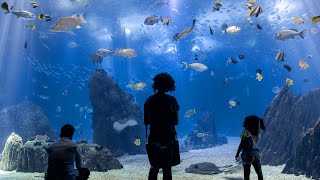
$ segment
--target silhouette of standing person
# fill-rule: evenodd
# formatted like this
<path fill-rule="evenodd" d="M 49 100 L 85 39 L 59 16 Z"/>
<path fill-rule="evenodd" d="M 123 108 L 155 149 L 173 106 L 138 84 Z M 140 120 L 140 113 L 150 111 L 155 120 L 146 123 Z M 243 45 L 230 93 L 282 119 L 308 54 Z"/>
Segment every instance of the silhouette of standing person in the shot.
<path fill-rule="evenodd" d="M 178 125 L 178 114 L 179 106 L 177 101 L 175 97 L 168 95 L 167 92 L 171 92 L 175 90 L 175 82 L 171 76 L 167 73 L 160 73 L 153 78 L 154 82 L 153 87 L 155 93 L 147 99 L 144 105 L 144 122 L 146 126 L 147 145 L 146 146 L 149 161 L 151 166 L 149 174 L 148 180 L 157 180 L 158 173 L 161 167 L 163 171 L 163 180 L 172 180 L 172 174 L 171 167 L 180 164 L 180 158 L 179 145 L 175 128 L 176 125 Z M 148 126 L 150 124 L 150 132 L 149 136 L 147 136 Z"/>
<path fill-rule="evenodd" d="M 260 134 L 261 130 L 265 130 L 265 126 L 263 120 L 256 116 L 253 115 L 251 116 L 246 117 L 243 125 L 245 129 L 244 130 L 241 135 L 241 142 L 238 149 L 236 156 L 235 155 L 236 161 L 238 158 L 241 151 L 241 156 L 244 169 L 244 180 L 249 180 L 250 178 L 250 172 L 251 166 L 252 164 L 258 176 L 258 180 L 263 180 L 263 176 L 261 166 L 260 156 L 260 152 L 258 146 L 258 144 L 260 140 Z"/>

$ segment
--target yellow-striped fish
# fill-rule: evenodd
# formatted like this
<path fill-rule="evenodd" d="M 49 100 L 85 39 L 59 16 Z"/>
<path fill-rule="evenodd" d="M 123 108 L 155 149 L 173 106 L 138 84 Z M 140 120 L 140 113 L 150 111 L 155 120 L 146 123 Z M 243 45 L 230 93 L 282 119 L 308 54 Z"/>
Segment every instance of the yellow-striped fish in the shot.
<path fill-rule="evenodd" d="M 306 62 L 301 60 L 299 63 L 300 70 L 306 70 L 309 66 L 310 65 Z"/>
<path fill-rule="evenodd" d="M 134 142 L 133 142 L 136 146 L 140 146 L 141 145 L 141 141 L 138 137 L 137 140 L 136 138 Z"/>
<path fill-rule="evenodd" d="M 29 25 L 26 25 L 26 27 L 32 30 L 36 29 L 35 28 L 35 25 L 31 24 L 27 24 Z"/>
<path fill-rule="evenodd" d="M 288 86 L 292 86 L 293 84 L 293 80 L 288 78 L 286 78 L 286 83 Z"/>
<path fill-rule="evenodd" d="M 252 7 L 248 13 L 249 16 L 252 17 L 250 16 L 254 16 L 258 17 L 263 11 L 261 7 L 257 5 L 257 6 Z"/>
<path fill-rule="evenodd" d="M 304 21 L 303 19 L 298 17 L 299 18 L 295 18 L 293 22 L 297 24 L 301 24 L 305 22 Z"/>

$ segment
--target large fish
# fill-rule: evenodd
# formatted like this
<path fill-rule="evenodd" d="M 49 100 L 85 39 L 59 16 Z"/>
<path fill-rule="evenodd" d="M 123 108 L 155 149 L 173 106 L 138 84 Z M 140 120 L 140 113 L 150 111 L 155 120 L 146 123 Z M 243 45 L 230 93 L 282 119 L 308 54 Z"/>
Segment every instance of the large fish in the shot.
<path fill-rule="evenodd" d="M 275 39 L 279 40 L 283 40 L 283 41 L 291 38 L 293 39 L 296 37 L 294 36 L 299 36 L 303 39 L 304 39 L 306 34 L 306 30 L 304 30 L 300 32 L 297 31 L 299 30 L 293 29 L 289 29 L 287 30 L 283 30 L 279 32 L 275 35 Z"/>
<path fill-rule="evenodd" d="M 195 25 L 196 19 L 193 19 L 193 22 L 191 27 L 187 28 L 180 32 L 175 34 L 173 37 L 174 40 L 176 41 L 187 36 L 188 35 L 193 31 Z"/>
<path fill-rule="evenodd" d="M 19 18 L 27 20 L 34 20 L 36 17 L 34 14 L 28 11 L 22 10 L 18 10 L 16 11 L 12 11 L 10 12 Z"/>
<path fill-rule="evenodd" d="M 86 22 L 87 21 L 83 18 L 83 14 L 74 14 L 74 15 L 66 17 L 61 17 L 63 18 L 58 19 L 56 23 L 50 27 L 51 30 L 55 32 L 65 32 L 70 31 L 74 29 L 79 29 L 81 24 L 85 24 Z"/>
<path fill-rule="evenodd" d="M 118 49 L 117 51 L 116 49 L 115 55 L 117 55 L 128 58 L 133 58 L 137 56 L 137 54 L 134 49 Z"/>
<path fill-rule="evenodd" d="M 159 22 L 159 21 L 163 22 L 163 20 L 162 16 L 157 16 L 153 15 L 155 16 L 150 16 L 145 19 L 144 24 L 147 25 L 153 25 Z"/>
<path fill-rule="evenodd" d="M 200 72 L 202 72 L 208 69 L 209 68 L 205 65 L 201 63 L 195 63 L 189 64 L 185 62 L 182 63 L 186 66 L 185 67 L 184 71 L 188 69 L 190 66 L 190 68 Z"/>

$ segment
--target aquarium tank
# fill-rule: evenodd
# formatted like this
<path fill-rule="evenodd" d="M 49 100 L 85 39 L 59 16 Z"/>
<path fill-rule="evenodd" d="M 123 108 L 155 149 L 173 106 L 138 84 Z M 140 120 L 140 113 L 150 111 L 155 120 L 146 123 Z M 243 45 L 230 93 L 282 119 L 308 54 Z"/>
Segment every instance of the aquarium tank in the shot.
<path fill-rule="evenodd" d="M 136 180 L 148 179 L 150 164 L 146 149 L 147 142 L 144 110 L 145 101 L 154 94 L 153 79 L 158 73 L 169 73 L 175 81 L 175 91 L 167 93 L 175 98 L 179 106 L 178 123 L 175 127 L 180 151 L 180 164 L 172 167 L 172 179 L 194 180 L 217 179 L 243 179 L 246 169 L 244 151 L 236 152 L 246 138 L 258 152 L 248 164 L 260 164 L 265 179 L 285 180 L 320 179 L 320 50 L 320 2 L 316 0 L 116 0 L 32 0 L 28 1 L 1 0 L 0 18 L 0 180 L 44 179 L 48 166 L 48 147 L 60 138 L 60 128 L 66 124 L 71 124 L 75 130 L 72 140 L 81 150 L 82 164 L 91 171 L 89 179 Z M 256 135 L 250 132 L 244 122 L 245 118 L 253 115 L 265 124 L 258 125 L 261 129 Z M 259 179 L 252 167 L 251 179 Z M 161 170 L 157 178 L 164 177 Z"/>

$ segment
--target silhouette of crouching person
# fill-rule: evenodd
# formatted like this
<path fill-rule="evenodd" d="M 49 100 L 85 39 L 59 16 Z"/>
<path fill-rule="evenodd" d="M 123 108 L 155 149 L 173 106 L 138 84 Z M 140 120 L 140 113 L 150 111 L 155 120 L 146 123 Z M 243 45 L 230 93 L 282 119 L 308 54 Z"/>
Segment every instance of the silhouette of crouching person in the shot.
<path fill-rule="evenodd" d="M 178 114 L 179 106 L 177 101 L 175 97 L 168 95 L 167 92 L 171 92 L 175 90 L 174 80 L 168 73 L 162 73 L 157 75 L 153 78 L 154 82 L 153 87 L 155 93 L 147 99 L 144 105 L 144 122 L 146 126 L 146 134 L 147 142 L 146 146 L 148 157 L 151 167 L 149 173 L 148 180 L 157 180 L 157 176 L 161 167 L 163 171 L 163 180 L 172 180 L 172 174 L 171 167 L 180 164 L 180 158 L 179 145 L 176 132 L 175 127 L 178 123 Z M 148 124 L 150 127 L 150 133 L 148 137 Z"/>
<path fill-rule="evenodd" d="M 82 165 L 81 150 L 78 144 L 72 141 L 72 138 L 75 131 L 74 127 L 70 124 L 66 124 L 61 128 L 60 139 L 59 141 L 53 143 L 47 147 L 48 159 L 48 167 L 47 172 L 45 176 L 45 180 L 76 180 L 76 171 L 74 167 L 75 163 L 77 170 L 81 172 Z"/>

